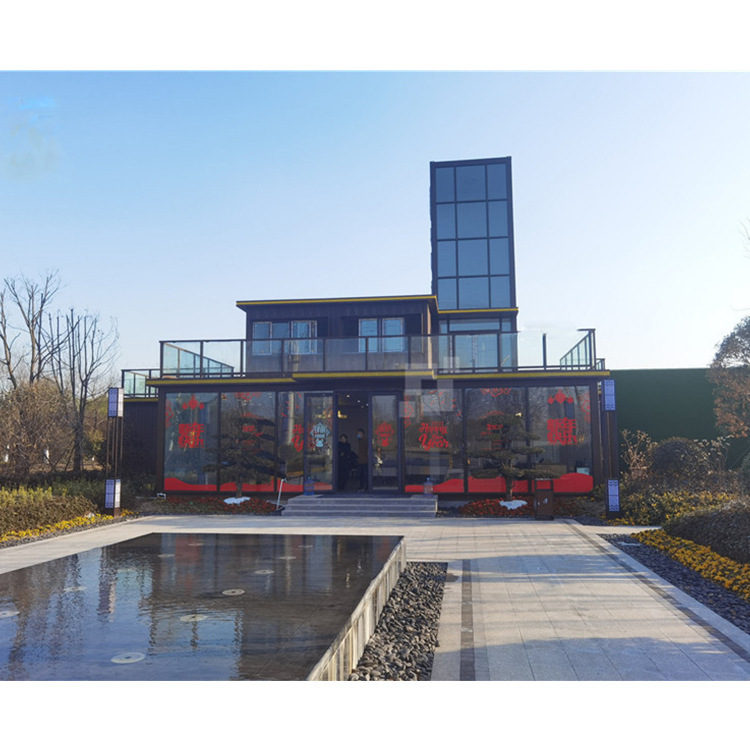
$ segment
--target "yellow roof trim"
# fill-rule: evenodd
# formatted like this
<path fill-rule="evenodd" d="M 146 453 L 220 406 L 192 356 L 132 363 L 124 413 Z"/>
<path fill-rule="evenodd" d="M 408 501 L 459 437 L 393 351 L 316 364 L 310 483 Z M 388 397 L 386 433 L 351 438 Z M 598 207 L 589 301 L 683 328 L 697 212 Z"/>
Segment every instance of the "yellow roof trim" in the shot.
<path fill-rule="evenodd" d="M 232 378 L 210 379 L 212 378 L 200 379 L 166 378 L 167 379 L 147 380 L 146 384 L 149 386 L 161 386 L 204 385 L 227 384 L 272 383 L 294 383 L 294 378 Z"/>
<path fill-rule="evenodd" d="M 267 300 L 247 301 L 237 301 L 235 306 L 242 307 L 249 306 L 272 305 L 280 305 L 314 303 L 314 304 L 337 303 L 364 302 L 408 301 L 425 300 L 431 300 L 437 302 L 437 297 L 434 295 L 408 295 L 400 296 L 382 296 L 362 297 L 340 298 L 322 298 L 300 299 Z"/>
<path fill-rule="evenodd" d="M 444 374 L 437 375 L 437 379 L 465 380 L 468 379 L 508 379 L 541 378 L 578 377 L 610 377 L 610 371 L 580 371 L 554 370 L 552 371 L 523 371 L 496 373 L 483 373 L 461 374 L 450 375 Z"/>
<path fill-rule="evenodd" d="M 496 312 L 518 312 L 520 308 L 517 307 L 513 308 L 494 308 L 472 309 L 449 309 L 445 310 L 441 309 L 438 310 L 439 314 L 455 314 L 459 313 L 466 314 Z"/>
<path fill-rule="evenodd" d="M 376 377 L 404 377 L 409 376 L 434 378 L 434 373 L 431 371 L 414 371 L 405 370 L 401 371 L 354 372 L 332 373 L 297 373 L 294 377 L 295 380 L 305 379 L 346 378 L 356 378 L 365 377 L 369 378 Z"/>

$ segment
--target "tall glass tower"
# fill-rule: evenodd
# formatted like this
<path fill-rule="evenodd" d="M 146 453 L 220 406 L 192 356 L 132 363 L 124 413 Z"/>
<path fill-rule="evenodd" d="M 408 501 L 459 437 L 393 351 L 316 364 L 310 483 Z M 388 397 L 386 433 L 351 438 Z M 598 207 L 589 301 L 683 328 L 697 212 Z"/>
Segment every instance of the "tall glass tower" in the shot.
<path fill-rule="evenodd" d="M 441 313 L 455 311 L 491 312 L 494 318 L 515 322 L 516 305 L 510 157 L 443 162 L 431 162 L 431 193 L 432 292 L 436 294 Z"/>

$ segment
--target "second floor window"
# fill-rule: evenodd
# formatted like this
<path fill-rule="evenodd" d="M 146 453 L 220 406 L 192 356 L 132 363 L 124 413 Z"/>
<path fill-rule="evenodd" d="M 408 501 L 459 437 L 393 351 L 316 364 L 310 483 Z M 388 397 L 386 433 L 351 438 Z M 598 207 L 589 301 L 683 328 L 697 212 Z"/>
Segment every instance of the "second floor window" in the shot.
<path fill-rule="evenodd" d="M 404 336 L 404 318 L 364 318 L 359 320 L 359 352 L 403 352 L 406 348 L 406 340 Z"/>
<path fill-rule="evenodd" d="M 258 355 L 277 355 L 283 352 L 294 354 L 308 354 L 317 352 L 317 320 L 302 320 L 300 321 L 258 321 L 253 323 L 253 332 L 252 353 Z"/>

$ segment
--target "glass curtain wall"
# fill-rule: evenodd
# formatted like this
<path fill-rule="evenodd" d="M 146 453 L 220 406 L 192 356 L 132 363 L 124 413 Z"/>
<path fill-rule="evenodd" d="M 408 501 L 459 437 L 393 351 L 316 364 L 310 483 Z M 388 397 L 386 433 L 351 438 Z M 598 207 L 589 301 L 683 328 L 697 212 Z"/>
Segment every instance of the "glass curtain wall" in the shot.
<path fill-rule="evenodd" d="M 218 410 L 218 393 L 185 393 L 168 393 L 165 400 L 164 465 L 164 489 L 173 491 L 190 490 L 217 491 L 217 434 L 219 429 Z"/>
<path fill-rule="evenodd" d="M 505 491 L 505 483 L 491 467 L 491 453 L 498 448 L 500 434 L 504 424 L 518 414 L 524 415 L 526 411 L 525 397 L 526 388 L 471 388 L 465 390 L 467 429 L 467 443 L 468 491 L 500 493 Z"/>
<path fill-rule="evenodd" d="M 428 479 L 432 481 L 435 491 L 450 492 L 463 492 L 464 467 L 463 462 L 463 437 L 461 391 L 449 389 L 425 390 L 407 390 L 404 396 L 402 417 L 404 440 L 405 472 L 405 492 L 422 492 L 424 484 Z"/>
<path fill-rule="evenodd" d="M 315 491 L 330 491 L 333 487 L 333 395 L 313 395 L 307 394 L 305 399 L 306 411 L 307 446 L 307 458 L 306 477 L 313 479 Z"/>
<path fill-rule="evenodd" d="M 221 430 L 219 436 L 219 479 L 221 491 L 254 492 L 274 492 L 276 430 L 276 394 L 272 392 L 221 393 Z"/>
<path fill-rule="evenodd" d="M 372 422 L 371 471 L 373 491 L 384 490 L 398 491 L 400 487 L 399 466 L 400 457 L 397 420 L 398 410 L 398 396 L 389 394 L 381 395 L 377 394 L 372 396 L 371 404 Z"/>

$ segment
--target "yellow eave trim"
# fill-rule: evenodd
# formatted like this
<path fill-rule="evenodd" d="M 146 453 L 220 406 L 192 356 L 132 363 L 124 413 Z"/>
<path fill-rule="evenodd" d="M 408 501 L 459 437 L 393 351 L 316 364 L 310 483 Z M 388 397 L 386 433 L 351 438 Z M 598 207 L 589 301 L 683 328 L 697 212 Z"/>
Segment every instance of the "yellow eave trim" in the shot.
<path fill-rule="evenodd" d="M 583 371 L 551 370 L 549 371 L 535 371 L 480 373 L 436 374 L 432 371 L 389 371 L 367 372 L 315 373 L 297 373 L 294 377 L 282 378 L 242 378 L 196 379 L 171 378 L 154 380 L 149 380 L 145 383 L 150 387 L 167 386 L 228 384 L 229 385 L 262 383 L 271 384 L 291 384 L 304 380 L 370 378 L 417 377 L 444 380 L 510 379 L 571 377 L 576 378 L 601 378 L 610 377 L 610 371 Z M 143 398 L 145 402 L 152 398 Z"/>
<path fill-rule="evenodd" d="M 511 379 L 536 378 L 587 377 L 610 377 L 610 371 L 584 371 L 550 370 L 548 371 L 525 371 L 493 373 L 453 374 L 455 375 L 443 374 L 437 375 L 437 379 L 453 380 L 480 379 Z"/>
<path fill-rule="evenodd" d="M 473 309 L 438 309 L 439 315 L 448 314 L 458 314 L 456 313 L 467 314 L 497 312 L 518 312 L 520 308 L 517 307 L 513 308 L 495 308 Z"/>
<path fill-rule="evenodd" d="M 207 379 L 166 378 L 168 379 L 148 380 L 146 386 L 159 386 L 204 385 L 227 384 L 273 383 L 293 383 L 296 381 L 292 378 L 233 378 Z"/>
<path fill-rule="evenodd" d="M 266 305 L 280 305 L 312 303 L 316 304 L 335 303 L 366 302 L 411 301 L 437 301 L 436 295 L 407 295 L 405 296 L 356 297 L 348 298 L 323 298 L 301 299 L 268 300 L 252 301 L 237 301 L 236 306 L 240 307 Z"/>

